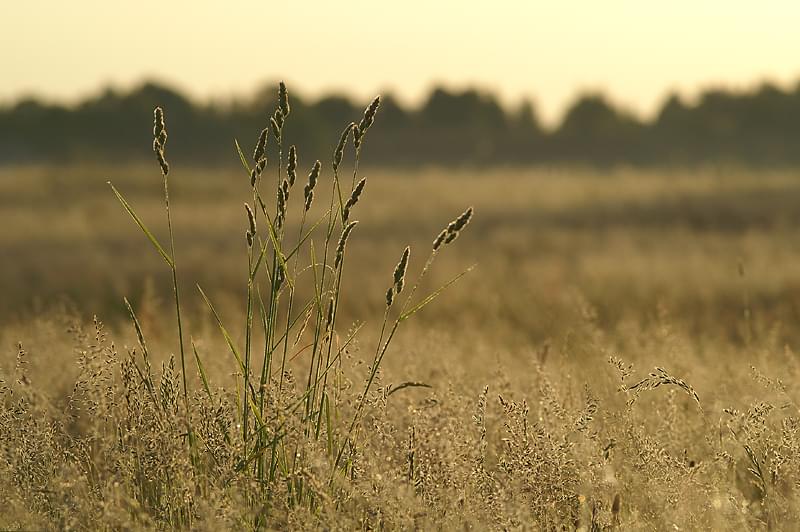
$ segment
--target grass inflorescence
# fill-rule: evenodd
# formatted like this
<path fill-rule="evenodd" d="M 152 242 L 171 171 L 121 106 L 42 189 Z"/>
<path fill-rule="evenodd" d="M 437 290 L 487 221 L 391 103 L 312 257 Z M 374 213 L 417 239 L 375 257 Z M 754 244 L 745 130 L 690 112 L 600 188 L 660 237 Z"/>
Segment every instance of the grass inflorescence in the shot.
<path fill-rule="evenodd" d="M 354 398 L 356 406 L 347 409 L 347 389 L 342 385 L 345 373 L 343 355 L 356 338 L 360 325 L 343 335 L 336 332 L 338 310 L 345 295 L 342 284 L 346 262 L 347 244 L 358 221 L 354 218 L 366 183 L 364 177 L 357 180 L 363 140 L 376 118 L 381 98 L 371 101 L 358 125 L 347 124 L 333 155 L 329 208 L 319 216 L 311 207 L 323 176 L 321 161 L 314 162 L 304 189 L 296 235 L 289 234 L 290 190 L 295 183 L 298 164 L 297 149 L 293 144 L 284 163 L 282 153 L 286 120 L 290 117 L 289 93 L 282 82 L 278 92 L 278 106 L 256 139 L 251 165 L 240 152 L 250 180 L 252 199 L 245 203 L 248 262 L 243 346 L 237 345 L 231 325 L 227 324 L 202 288 L 197 287 L 227 344 L 240 382 L 224 411 L 215 414 L 216 422 L 209 425 L 204 409 L 189 401 L 183 345 L 183 325 L 179 326 L 180 359 L 184 401 L 181 407 L 162 397 L 152 408 L 169 408 L 172 416 L 182 418 L 186 426 L 185 457 L 194 474 L 203 476 L 224 474 L 241 482 L 254 482 L 258 489 L 248 493 L 244 501 L 253 510 L 252 527 L 266 527 L 271 515 L 269 508 L 278 492 L 292 506 L 313 512 L 355 472 L 360 444 L 359 431 L 368 403 L 370 389 L 399 325 L 441 293 L 443 287 L 415 301 L 411 293 L 400 315 L 391 323 L 387 312 L 364 390 Z M 175 277 L 175 299 L 179 322 L 181 316 L 167 183 L 168 166 L 164 154 L 166 135 L 163 110 L 156 108 L 153 147 L 165 179 L 165 202 L 170 230 L 169 252 L 160 244 L 121 193 L 114 189 L 123 205 L 170 266 Z M 144 358 L 140 362 L 132 355 L 128 363 L 134 370 L 129 379 L 153 396 L 159 395 L 152 381 L 145 345 L 145 335 L 129 305 Z M 353 183 L 345 185 L 338 174 L 344 159 L 347 137 L 353 133 Z M 392 298 L 402 293 L 411 249 L 406 247 L 393 277 Z M 216 401 L 203 363 L 204 353 L 192 342 L 195 366 L 209 400 Z M 166 521 L 172 526 L 193 526 L 193 507 L 184 505 Z M 276 182 L 267 179 L 267 155 L 269 131 L 277 145 Z M 161 384 L 162 394 L 169 394 L 177 378 L 171 362 Z M 326 468 L 323 485 L 308 477 L 309 468 Z M 290 369 L 306 365 L 307 377 L 299 382 Z M 273 207 L 261 191 L 276 186 Z M 256 316 L 261 328 L 256 335 Z M 220 470 L 220 460 L 229 464 Z M 424 268 L 417 283 L 429 269 Z M 302 283 L 311 289 L 299 290 Z M 257 337 L 263 346 L 256 348 Z"/>

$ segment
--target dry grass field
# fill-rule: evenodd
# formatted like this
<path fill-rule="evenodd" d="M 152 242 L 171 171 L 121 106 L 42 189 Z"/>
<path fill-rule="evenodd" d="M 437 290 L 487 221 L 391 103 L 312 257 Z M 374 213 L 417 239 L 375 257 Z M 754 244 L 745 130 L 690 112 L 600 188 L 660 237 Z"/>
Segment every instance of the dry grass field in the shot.
<path fill-rule="evenodd" d="M 800 396 L 795 386 L 800 368 L 800 184 L 796 171 L 756 172 L 725 167 L 687 170 L 487 169 L 391 171 L 363 166 L 356 175 L 368 182 L 351 216 L 359 221 L 347 240 L 343 262 L 330 269 L 343 225 L 336 217 L 328 257 L 329 281 L 318 282 L 324 267 L 295 270 L 276 292 L 267 259 L 248 290 L 247 218 L 241 203 L 255 203 L 245 170 L 172 167 L 168 176 L 183 318 L 186 382 L 184 390 L 170 268 L 117 201 L 107 182 L 111 180 L 162 244 L 169 241 L 158 164 L 0 168 L 0 380 L 0 529 L 222 529 L 791 530 L 800 519 Z M 295 256 L 301 264 L 321 264 L 333 171 L 327 154 L 304 155 L 300 146 L 297 178 L 286 210 L 285 253 L 297 242 L 305 181 L 315 158 L 323 159 L 317 198 L 307 218 L 324 220 Z M 383 357 L 381 343 L 387 287 L 397 298 L 389 312 L 388 331 L 421 272 L 437 234 L 470 205 L 475 213 L 456 241 L 441 247 L 410 306 L 474 264 L 470 272 L 401 325 Z M 277 163 L 271 159 L 259 180 L 274 212 Z M 406 245 L 412 248 L 403 291 L 398 295 L 396 266 Z M 352 156 L 348 150 L 340 177 L 345 201 L 351 194 Z M 228 343 L 195 284 L 200 284 L 231 337 Z M 257 210 L 258 236 L 270 251 L 269 226 Z M 129 298 L 144 337 L 138 338 L 122 297 Z M 274 356 L 263 380 L 264 346 Z M 297 303 L 285 324 L 290 295 Z M 277 317 L 266 327 L 261 311 Z M 272 312 L 269 294 L 281 294 Z M 341 284 L 325 285 L 340 272 Z"/>

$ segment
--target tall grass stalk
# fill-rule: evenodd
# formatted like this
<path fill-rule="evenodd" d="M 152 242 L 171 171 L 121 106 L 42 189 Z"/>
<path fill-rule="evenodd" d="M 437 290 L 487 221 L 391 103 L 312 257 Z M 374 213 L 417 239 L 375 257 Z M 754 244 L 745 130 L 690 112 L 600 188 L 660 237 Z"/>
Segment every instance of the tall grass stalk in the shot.
<path fill-rule="evenodd" d="M 406 248 L 395 272 L 381 326 L 378 344 L 365 383 L 363 393 L 357 397 L 347 425 L 339 427 L 345 413 L 339 410 L 340 381 L 344 372 L 342 355 L 364 325 L 355 326 L 343 341 L 336 332 L 343 295 L 342 285 L 349 241 L 355 233 L 357 208 L 367 180 L 358 176 L 365 135 L 375 121 L 381 98 L 373 99 L 358 124 L 350 123 L 344 129 L 334 150 L 327 209 L 317 218 L 309 218 L 322 174 L 322 164 L 316 160 L 310 171 L 301 204 L 296 243 L 289 249 L 284 249 L 288 223 L 291 192 L 297 178 L 297 147 L 290 146 L 284 175 L 283 153 L 285 125 L 291 110 L 287 88 L 280 83 L 277 106 L 257 138 L 252 163 L 236 141 L 236 147 L 251 188 L 246 208 L 247 283 L 243 350 L 237 344 L 208 295 L 197 286 L 236 363 L 237 378 L 236 411 L 239 418 L 239 445 L 229 434 L 224 424 L 219 424 L 225 442 L 238 457 L 233 470 L 257 482 L 268 501 L 278 480 L 286 484 L 290 505 L 304 504 L 314 508 L 319 486 L 309 485 L 302 473 L 309 466 L 311 443 L 323 437 L 332 480 L 339 469 L 345 450 L 355 448 L 354 434 L 379 368 L 400 324 L 428 304 L 463 273 L 419 301 L 412 299 L 441 247 L 453 241 L 469 220 L 471 209 L 451 223 L 437 240 L 429 258 L 395 318 L 390 320 L 393 299 L 403 291 L 411 250 Z M 169 194 L 169 166 L 165 158 L 166 131 L 161 109 L 156 107 L 153 146 L 164 177 L 164 195 L 169 241 L 165 249 L 118 190 L 112 187 L 120 202 L 171 269 L 181 358 L 182 395 L 193 463 L 202 464 L 202 445 L 195 446 L 187 380 L 183 327 Z M 143 333 L 132 307 L 128 305 L 145 362 L 145 372 L 140 372 L 145 387 L 155 400 L 155 387 L 149 374 L 149 355 Z M 257 312 L 264 344 L 259 378 L 254 379 L 254 321 Z M 340 176 L 348 139 L 353 144 L 352 179 L 349 190 L 343 187 Z M 277 153 L 276 182 L 265 185 L 269 137 L 273 136 Z M 192 348 L 200 380 L 208 398 L 214 395 L 194 340 Z M 298 391 L 290 370 L 299 363 L 307 368 L 304 387 Z M 306 301 L 298 299 L 297 283 L 305 279 L 312 290 Z M 275 190 L 274 205 L 267 205 L 265 190 Z M 259 528 L 265 524 L 258 512 L 252 526 Z M 255 507 L 263 503 L 250 497 L 247 502 Z M 280 368 L 276 370 L 275 354 L 280 354 Z M 302 428 L 298 435 L 291 427 L 296 424 Z"/>

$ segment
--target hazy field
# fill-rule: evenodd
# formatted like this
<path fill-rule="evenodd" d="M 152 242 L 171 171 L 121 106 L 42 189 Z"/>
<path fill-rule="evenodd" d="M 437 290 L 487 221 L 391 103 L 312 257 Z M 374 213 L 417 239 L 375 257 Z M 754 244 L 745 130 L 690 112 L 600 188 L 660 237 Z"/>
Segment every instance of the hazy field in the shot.
<path fill-rule="evenodd" d="M 476 214 L 464 233 L 441 256 L 421 289 L 425 293 L 474 263 L 477 267 L 400 330 L 369 400 L 348 478 L 328 484 L 326 451 L 310 445 L 306 468 L 286 474 L 265 503 L 243 472 L 226 471 L 223 464 L 190 474 L 193 467 L 176 434 L 168 446 L 151 429 L 139 428 L 146 445 L 169 447 L 136 467 L 125 461 L 133 444 L 120 436 L 132 421 L 120 416 L 129 397 L 121 391 L 116 361 L 137 343 L 122 296 L 131 298 L 157 362 L 177 352 L 169 270 L 123 210 L 105 181 L 112 180 L 159 237 L 166 235 L 158 166 L 0 168 L 0 376 L 5 382 L 5 401 L 0 407 L 0 528 L 87 528 L 95 518 L 110 527 L 163 528 L 178 525 L 212 530 L 215 526 L 516 529 L 790 529 L 800 518 L 800 420 L 794 386 L 800 367 L 800 180 L 797 172 L 758 173 L 729 169 L 597 172 L 577 169 L 422 170 L 403 172 L 367 168 L 358 173 L 368 178 L 354 216 L 360 221 L 348 243 L 339 334 L 345 335 L 352 323 L 365 321 L 360 340 L 350 348 L 341 370 L 343 426 L 367 374 L 384 310 L 385 293 L 404 245 L 411 244 L 410 278 L 420 269 L 438 231 L 471 204 Z M 216 303 L 237 344 L 243 342 L 247 258 L 243 202 L 252 199 L 247 176 L 240 171 L 177 168 L 170 175 L 178 263 L 189 329 L 205 362 L 213 388 L 226 387 L 197 414 L 219 405 L 233 409 L 236 365 L 193 284 L 199 283 Z M 203 397 L 194 363 L 188 369 L 192 400 L 203 406 Z M 130 480 L 129 469 L 159 485 L 157 498 Z M 674 377 L 632 388 L 658 366 Z M 309 504 L 292 498 L 298 477 L 314 494 Z M 108 344 L 97 341 L 91 321 L 93 313 L 106 324 Z M 69 414 L 67 406 L 80 389 L 86 405 L 82 414 Z M 26 351 L 25 380 L 16 372 L 17 341 Z M 424 382 L 389 395 L 391 383 Z M 308 371 L 301 355 L 290 366 L 299 376 Z M 299 180 L 304 180 L 311 162 L 301 158 Z M 327 165 L 319 184 L 326 191 L 331 178 Z M 75 359 L 90 356 L 81 373 Z M 114 356 L 96 345 L 116 345 Z"/>

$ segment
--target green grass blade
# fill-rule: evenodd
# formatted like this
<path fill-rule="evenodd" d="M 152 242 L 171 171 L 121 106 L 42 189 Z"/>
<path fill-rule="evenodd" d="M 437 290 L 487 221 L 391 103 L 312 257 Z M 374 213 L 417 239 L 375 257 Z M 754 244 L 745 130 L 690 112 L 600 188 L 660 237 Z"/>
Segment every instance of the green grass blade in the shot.
<path fill-rule="evenodd" d="M 139 227 L 151 242 L 162 257 L 172 269 L 174 266 L 174 261 L 164 249 L 155 237 L 145 225 L 135 212 L 130 204 L 125 199 L 122 194 L 118 191 L 114 185 L 109 181 L 108 183 L 111 187 L 114 193 L 125 209 Z"/>
<path fill-rule="evenodd" d="M 193 351 L 195 358 L 196 364 L 205 390 L 209 398 L 212 398 L 212 395 L 206 373 L 195 344 L 193 338 L 190 341 Z"/>
<path fill-rule="evenodd" d="M 202 297 L 212 313 L 214 318 L 224 337 L 230 350 L 236 359 L 240 369 L 244 373 L 245 367 L 241 355 L 236 347 L 234 342 L 221 320 L 216 310 L 210 300 L 200 286 L 196 285 Z"/>
<path fill-rule="evenodd" d="M 128 299 L 125 296 L 123 299 L 129 314 L 133 322 L 134 326 L 137 336 L 138 341 L 143 352 L 143 356 L 146 360 L 149 356 L 149 353 L 145 342 L 143 333 L 140 324 L 130 303 Z"/>
<path fill-rule="evenodd" d="M 421 310 L 435 299 L 446 289 L 472 270 L 475 266 L 473 265 L 463 271 L 426 297 L 416 305 L 409 310 L 405 312 L 398 318 L 400 321 L 404 321 L 417 312 Z"/>
<path fill-rule="evenodd" d="M 412 381 L 408 381 L 391 387 L 386 394 L 387 397 L 391 395 L 396 392 L 406 388 L 415 387 L 428 388 L 432 388 L 432 386 L 428 384 L 422 382 Z"/>
<path fill-rule="evenodd" d="M 239 156 L 242 165 L 247 172 L 248 176 L 250 175 L 252 171 L 248 164 L 247 159 L 243 152 L 237 139 L 234 139 L 235 146 Z"/>

